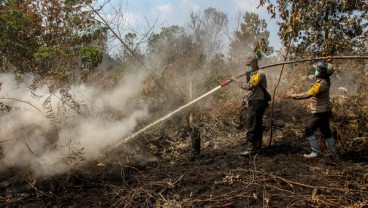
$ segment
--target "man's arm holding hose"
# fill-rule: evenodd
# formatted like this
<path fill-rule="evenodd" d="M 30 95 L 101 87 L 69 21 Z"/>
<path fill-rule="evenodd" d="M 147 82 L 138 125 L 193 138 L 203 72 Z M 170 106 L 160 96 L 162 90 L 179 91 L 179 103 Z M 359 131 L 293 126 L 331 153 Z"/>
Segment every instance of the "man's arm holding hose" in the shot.
<path fill-rule="evenodd" d="M 307 99 L 313 96 L 308 92 L 310 91 L 302 93 L 296 94 L 294 94 L 289 92 L 285 92 L 283 96 L 283 98 L 288 99 L 288 98 L 292 98 L 297 100 L 302 99 Z"/>
<path fill-rule="evenodd" d="M 284 93 L 283 98 L 287 99 L 289 98 L 298 99 L 296 100 L 303 99 L 307 99 L 315 96 L 319 93 L 321 86 L 321 84 L 318 80 L 312 87 L 311 89 L 306 92 L 301 93 L 297 94 L 289 93 L 291 92 L 286 92 Z"/>
<path fill-rule="evenodd" d="M 239 80 L 236 76 L 232 76 L 230 79 L 238 84 L 239 87 L 246 90 L 251 90 L 255 88 L 261 81 L 264 78 L 264 74 L 259 75 L 259 74 L 251 78 L 250 79 L 250 74 L 246 74 L 247 78 L 248 79 L 245 79 L 250 81 L 244 82 Z"/>

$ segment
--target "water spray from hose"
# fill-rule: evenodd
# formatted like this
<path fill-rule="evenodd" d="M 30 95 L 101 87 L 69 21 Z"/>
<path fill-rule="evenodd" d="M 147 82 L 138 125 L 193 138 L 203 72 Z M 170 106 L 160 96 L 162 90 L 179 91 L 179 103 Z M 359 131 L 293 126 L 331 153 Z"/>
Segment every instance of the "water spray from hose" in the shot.
<path fill-rule="evenodd" d="M 109 149 L 108 151 L 110 151 L 120 145 L 126 142 L 135 137 L 141 133 L 144 132 L 153 126 L 169 118 L 178 112 L 179 112 L 182 110 L 204 98 L 213 93 L 232 82 L 232 80 L 227 80 L 211 90 L 199 97 L 180 107 L 176 110 L 157 120 L 151 123 L 145 127 L 126 138 Z M 238 78 L 245 76 L 245 74 L 243 74 L 237 77 Z"/>

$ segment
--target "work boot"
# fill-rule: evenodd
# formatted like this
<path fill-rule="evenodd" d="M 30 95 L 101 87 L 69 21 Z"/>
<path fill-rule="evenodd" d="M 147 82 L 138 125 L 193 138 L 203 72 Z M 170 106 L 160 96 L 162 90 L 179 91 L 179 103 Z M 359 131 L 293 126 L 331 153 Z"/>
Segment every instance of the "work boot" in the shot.
<path fill-rule="evenodd" d="M 258 152 L 257 149 L 256 150 L 254 146 L 251 142 L 247 141 L 245 147 L 245 151 L 243 151 L 238 154 L 241 156 L 248 156 L 254 154 Z"/>
<path fill-rule="evenodd" d="M 314 158 L 319 156 L 320 155 L 315 152 L 310 152 L 312 153 L 302 155 L 306 158 Z"/>
<path fill-rule="evenodd" d="M 243 157 L 247 156 L 254 155 L 260 152 L 258 151 L 260 150 L 246 150 L 239 153 L 240 156 L 245 156 Z"/>
<path fill-rule="evenodd" d="M 239 155 L 245 157 L 246 156 L 248 156 L 254 153 L 251 151 L 245 150 L 247 151 L 243 151 L 239 153 Z"/>
<path fill-rule="evenodd" d="M 307 158 L 314 158 L 319 156 L 321 151 L 320 150 L 319 144 L 317 139 L 314 135 L 306 138 L 308 139 L 311 149 L 311 153 L 307 154 L 304 154 L 304 157 Z"/>
<path fill-rule="evenodd" d="M 325 139 L 326 145 L 332 156 L 337 157 L 338 155 L 335 144 L 333 137 L 332 137 Z"/>

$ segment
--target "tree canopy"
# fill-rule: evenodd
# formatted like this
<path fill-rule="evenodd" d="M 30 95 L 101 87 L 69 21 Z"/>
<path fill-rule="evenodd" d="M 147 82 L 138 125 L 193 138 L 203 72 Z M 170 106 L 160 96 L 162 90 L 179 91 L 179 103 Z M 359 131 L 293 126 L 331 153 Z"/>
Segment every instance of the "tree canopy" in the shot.
<path fill-rule="evenodd" d="M 1 70 L 17 73 L 31 72 L 38 75 L 45 76 L 52 74 L 61 74 L 66 77 L 75 73 L 84 76 L 94 70 L 101 61 L 105 51 L 105 45 L 109 43 L 107 39 L 106 25 L 103 26 L 89 6 L 93 0 L 2 0 L 0 4 L 0 52 L 2 57 Z M 228 54 L 232 61 L 237 60 L 241 63 L 244 58 L 252 53 L 259 58 L 272 54 L 273 50 L 269 41 L 270 33 L 267 29 L 267 22 L 254 13 L 245 12 L 237 31 L 228 31 L 229 19 L 228 15 L 212 7 L 190 14 L 185 25 L 181 27 L 176 25 L 164 27 L 157 33 L 147 34 L 147 42 L 137 40 L 137 31 L 128 31 L 122 39 L 136 54 L 132 55 L 130 50 L 121 49 L 119 58 L 127 67 L 137 55 L 142 60 L 153 60 L 154 56 L 162 58 L 161 65 L 154 67 L 159 68 L 172 63 L 191 63 L 193 68 L 204 66 L 203 62 L 212 63 L 222 63 Z M 268 0 L 260 0 L 260 5 L 265 7 L 272 13 L 272 17 L 278 17 L 279 33 L 285 47 L 292 40 L 291 52 L 298 56 L 359 54 L 366 53 L 368 17 L 368 7 L 366 1 L 330 0 L 313 1 L 309 0 L 294 1 L 288 0 L 280 0 L 276 2 Z M 232 40 L 228 40 L 231 32 L 235 33 Z M 147 49 L 147 54 L 140 50 Z"/>
<path fill-rule="evenodd" d="M 279 35 L 282 39 L 285 46 L 287 45 L 289 39 L 292 38 L 295 46 L 293 51 L 298 55 L 330 55 L 353 54 L 364 54 L 366 46 L 363 44 L 367 37 L 368 15 L 368 5 L 366 1 L 334 0 L 336 1 L 326 0 L 317 1 L 305 0 L 296 1 L 288 0 L 278 0 L 277 4 L 273 4 L 268 0 L 260 0 L 261 5 L 268 3 L 267 8 L 273 15 L 274 18 L 278 12 L 280 19 L 277 24 L 280 26 Z"/>
<path fill-rule="evenodd" d="M 88 54 L 95 56 L 102 53 L 86 53 L 87 49 L 94 51 L 103 49 L 105 37 L 105 30 L 94 18 L 91 12 L 86 9 L 86 6 L 91 0 L 42 0 L 38 1 L 24 0 L 8 0 L 1 3 L 0 8 L 0 30 L 2 31 L 0 35 L 0 50 L 3 56 L 7 58 L 9 64 L 15 67 L 20 73 L 27 72 L 33 72 L 34 74 L 45 75 L 50 72 L 59 72 L 68 73 L 67 70 L 74 69 L 85 66 L 86 60 L 101 60 L 97 57 L 85 58 Z M 83 66 L 79 65 L 81 52 L 83 55 Z M 96 66 L 96 63 L 91 63 L 87 66 Z M 67 65 L 70 69 L 64 69 Z"/>

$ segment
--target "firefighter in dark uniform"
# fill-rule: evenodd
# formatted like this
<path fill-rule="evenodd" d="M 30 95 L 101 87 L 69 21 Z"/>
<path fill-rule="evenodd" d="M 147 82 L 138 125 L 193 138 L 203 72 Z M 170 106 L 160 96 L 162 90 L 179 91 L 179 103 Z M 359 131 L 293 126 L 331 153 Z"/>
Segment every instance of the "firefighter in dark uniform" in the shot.
<path fill-rule="evenodd" d="M 305 135 L 310 144 L 311 152 L 308 154 L 304 154 L 304 158 L 313 158 L 319 156 L 321 152 L 318 140 L 314 134 L 315 131 L 319 128 L 325 140 L 326 145 L 331 155 L 337 156 L 337 152 L 334 141 L 329 124 L 332 113 L 332 106 L 329 98 L 330 88 L 331 82 L 329 77 L 332 75 L 333 71 L 332 69 L 328 69 L 328 65 L 322 61 L 317 63 L 312 66 L 315 70 L 315 74 L 317 79 L 311 89 L 306 92 L 298 94 L 293 94 L 289 92 L 284 92 L 283 98 L 287 99 L 290 98 L 298 100 L 312 98 L 311 104 L 310 106 L 312 115 L 305 129 Z"/>
<path fill-rule="evenodd" d="M 258 152 L 261 148 L 262 145 L 263 129 L 262 125 L 263 121 L 263 117 L 266 107 L 267 109 L 269 99 L 267 100 L 265 93 L 270 94 L 266 91 L 267 85 L 266 75 L 265 75 L 264 71 L 260 70 L 258 66 L 258 62 L 257 58 L 253 57 L 249 57 L 246 61 L 247 68 L 246 71 L 246 78 L 245 82 L 239 80 L 234 76 L 231 77 L 231 80 L 237 83 L 239 87 L 247 91 L 248 111 L 248 119 L 246 136 L 245 147 L 244 151 L 240 152 L 240 155 L 245 156 Z"/>

